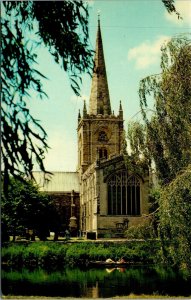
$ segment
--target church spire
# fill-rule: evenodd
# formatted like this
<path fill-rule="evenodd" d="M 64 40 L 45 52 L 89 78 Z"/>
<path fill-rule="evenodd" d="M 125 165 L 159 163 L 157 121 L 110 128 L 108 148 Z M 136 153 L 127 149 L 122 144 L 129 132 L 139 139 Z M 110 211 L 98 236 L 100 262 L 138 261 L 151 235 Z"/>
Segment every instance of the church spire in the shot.
<path fill-rule="evenodd" d="M 91 116 L 91 114 L 98 115 L 96 114 L 108 115 L 106 114 L 111 115 L 111 109 L 109 93 L 107 79 L 104 56 L 102 40 L 101 34 L 100 23 L 100 19 L 98 15 L 98 26 L 96 44 L 96 48 L 94 60 L 94 67 L 93 74 L 91 91 L 90 100 L 90 105 L 89 112 Z"/>

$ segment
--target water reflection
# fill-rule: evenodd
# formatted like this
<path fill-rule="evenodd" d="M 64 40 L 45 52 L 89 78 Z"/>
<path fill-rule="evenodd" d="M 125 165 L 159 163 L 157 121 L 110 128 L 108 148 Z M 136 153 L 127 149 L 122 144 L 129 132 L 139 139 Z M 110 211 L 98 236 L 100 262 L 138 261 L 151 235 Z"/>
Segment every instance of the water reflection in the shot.
<path fill-rule="evenodd" d="M 101 298 L 119 296 L 132 294 L 141 295 L 141 294 L 150 295 L 189 296 L 191 295 L 191 286 L 189 280 L 185 280 L 181 275 L 174 272 L 170 269 L 153 268 L 143 267 L 132 267 L 128 268 L 98 269 L 79 270 L 81 269 L 71 269 L 67 268 L 59 272 L 51 272 L 41 269 L 31 270 L 23 269 L 19 271 L 11 270 L 2 270 L 2 287 L 4 295 L 45 296 L 93 298 Z"/>

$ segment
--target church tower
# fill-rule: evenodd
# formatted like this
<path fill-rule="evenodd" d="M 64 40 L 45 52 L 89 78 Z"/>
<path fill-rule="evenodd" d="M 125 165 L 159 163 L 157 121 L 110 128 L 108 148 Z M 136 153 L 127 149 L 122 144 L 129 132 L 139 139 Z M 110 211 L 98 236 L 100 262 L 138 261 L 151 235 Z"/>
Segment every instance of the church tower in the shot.
<path fill-rule="evenodd" d="M 147 223 L 150 218 L 148 218 L 149 210 L 148 196 L 149 192 L 149 169 L 145 158 L 136 158 L 128 154 L 126 147 L 124 129 L 123 111 L 121 101 L 119 103 L 119 110 L 117 114 L 113 112 L 110 99 L 105 62 L 100 24 L 100 20 L 98 20 L 98 24 L 92 81 L 89 103 L 84 102 L 83 108 L 81 112 L 79 110 L 77 131 L 78 139 L 78 168 L 76 173 L 62 176 L 60 181 L 60 175 L 55 177 L 55 185 L 58 180 L 63 183 L 64 188 L 67 187 L 64 198 L 60 198 L 65 207 L 69 205 L 68 192 L 72 185 L 71 200 L 71 214 L 69 228 L 76 230 L 75 217 L 72 212 L 75 206 L 73 202 L 74 190 L 78 189 L 79 193 L 79 206 L 76 212 L 76 217 L 79 212 L 78 220 L 81 234 L 91 239 L 109 237 L 124 237 L 129 227 Z M 56 194 L 56 204 L 58 196 Z"/>
<path fill-rule="evenodd" d="M 85 101 L 82 116 L 79 111 L 78 120 L 78 173 L 83 174 L 91 164 L 99 160 L 107 159 L 115 155 L 119 155 L 122 149 L 123 137 L 123 114 L 121 102 L 120 103 L 118 116 L 113 114 L 111 108 L 109 92 L 107 78 L 102 39 L 100 24 L 100 20 L 98 18 L 98 26 L 96 42 L 96 48 L 94 60 L 94 65 L 90 98 L 88 110 Z"/>
<path fill-rule="evenodd" d="M 78 170 L 80 186 L 80 228 L 83 234 L 94 234 L 99 238 L 108 235 L 115 237 L 122 236 L 129 225 L 136 225 L 144 221 L 144 216 L 148 211 L 147 203 L 145 200 L 148 196 L 148 183 L 147 168 L 143 168 L 144 179 L 138 174 L 136 168 L 134 169 L 135 162 L 132 161 L 132 165 L 127 164 L 125 159 L 126 149 L 124 141 L 123 112 L 121 101 L 120 100 L 118 113 L 116 116 L 112 110 L 108 86 L 107 77 L 102 40 L 100 24 L 100 20 L 98 20 L 98 26 L 96 42 L 96 47 L 89 105 L 84 102 L 83 112 L 78 114 Z"/>

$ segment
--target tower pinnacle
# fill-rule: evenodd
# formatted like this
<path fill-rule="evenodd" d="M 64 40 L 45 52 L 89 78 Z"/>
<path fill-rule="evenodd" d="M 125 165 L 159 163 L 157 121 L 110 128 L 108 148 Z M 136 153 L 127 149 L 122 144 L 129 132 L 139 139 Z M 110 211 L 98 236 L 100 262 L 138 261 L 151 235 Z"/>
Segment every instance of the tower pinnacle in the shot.
<path fill-rule="evenodd" d="M 106 115 L 110 115 L 111 113 L 111 109 L 109 93 L 108 87 L 106 70 L 104 56 L 102 40 L 100 25 L 100 16 L 98 13 L 98 26 L 96 42 L 96 48 L 94 60 L 94 67 L 92 81 L 91 93 L 90 98 L 90 102 L 89 113 L 95 115 L 99 114 Z"/>
<path fill-rule="evenodd" d="M 120 99 L 119 112 L 119 118 L 120 116 L 123 120 L 123 111 L 121 101 Z"/>
<path fill-rule="evenodd" d="M 86 101 L 84 100 L 83 114 L 83 117 L 86 117 L 87 115 Z"/>

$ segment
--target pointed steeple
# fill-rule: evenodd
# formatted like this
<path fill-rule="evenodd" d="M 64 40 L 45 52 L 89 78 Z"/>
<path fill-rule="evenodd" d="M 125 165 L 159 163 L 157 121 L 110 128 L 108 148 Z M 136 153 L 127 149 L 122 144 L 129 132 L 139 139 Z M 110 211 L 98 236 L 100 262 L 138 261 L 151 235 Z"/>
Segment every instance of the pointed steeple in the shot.
<path fill-rule="evenodd" d="M 111 109 L 109 93 L 108 87 L 106 70 L 104 56 L 102 40 L 101 33 L 100 24 L 100 20 L 98 16 L 98 27 L 96 43 L 96 49 L 94 61 L 94 67 L 93 74 L 91 91 L 90 100 L 89 114 L 97 115 L 98 114 L 107 115 L 111 115 Z"/>

